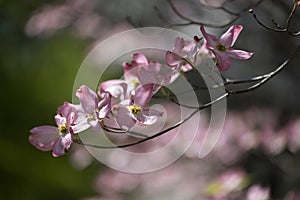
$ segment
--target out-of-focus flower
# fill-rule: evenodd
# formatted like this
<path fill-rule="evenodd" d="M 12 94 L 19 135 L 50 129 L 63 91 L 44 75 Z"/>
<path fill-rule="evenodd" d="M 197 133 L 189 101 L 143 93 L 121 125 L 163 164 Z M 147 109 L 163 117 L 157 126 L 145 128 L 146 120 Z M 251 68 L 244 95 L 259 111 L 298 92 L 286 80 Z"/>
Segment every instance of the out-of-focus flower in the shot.
<path fill-rule="evenodd" d="M 247 200 L 268 200 L 270 197 L 270 189 L 268 188 L 264 188 L 258 185 L 254 185 L 250 187 L 247 192 Z"/>
<path fill-rule="evenodd" d="M 232 26 L 218 39 L 213 35 L 207 33 L 205 30 L 203 25 L 200 26 L 200 31 L 201 31 L 205 40 L 204 47 L 212 51 L 215 57 L 216 57 L 218 69 L 222 71 L 227 70 L 230 68 L 231 64 L 231 58 L 239 59 L 242 60 L 249 59 L 253 54 L 253 53 L 241 50 L 237 50 L 232 48 L 238 37 L 243 28 L 244 27 L 240 25 L 236 25 Z"/>
<path fill-rule="evenodd" d="M 289 124 L 288 124 L 286 132 L 287 142 L 287 147 L 291 152 L 296 153 L 300 148 L 300 119 L 294 121 Z"/>
<path fill-rule="evenodd" d="M 65 5 L 57 6 L 50 6 L 48 5 L 41 8 L 41 10 L 32 16 L 27 23 L 25 28 L 25 32 L 30 36 L 47 35 L 51 34 L 56 31 L 69 25 L 71 22 L 72 17 L 71 16 L 72 12 L 71 8 Z"/>
<path fill-rule="evenodd" d="M 93 158 L 89 153 L 86 148 L 83 147 L 78 145 L 73 145 L 69 155 L 70 155 L 69 158 L 72 165 L 78 170 L 82 170 L 91 164 L 93 160 Z"/>
<path fill-rule="evenodd" d="M 284 200 L 296 200 L 300 199 L 300 192 L 298 191 L 292 191 L 288 192 L 288 193 L 284 198 Z"/>
<path fill-rule="evenodd" d="M 163 114 L 163 113 L 160 112 L 153 109 L 146 109 L 145 107 L 151 99 L 151 98 L 153 94 L 153 90 L 154 84 L 147 84 L 145 85 L 140 85 L 135 91 L 134 95 L 131 96 L 131 99 L 128 99 L 123 101 L 118 105 L 117 106 L 117 113 L 116 120 L 120 127 L 126 127 L 130 129 L 130 128 L 134 126 L 136 122 L 140 122 L 142 124 L 146 125 L 150 125 L 156 122 L 157 118 Z"/>
<path fill-rule="evenodd" d="M 39 126 L 34 128 L 30 130 L 29 142 L 33 145 L 40 150 L 45 151 L 52 151 L 52 156 L 56 157 L 64 155 L 65 153 L 70 147 L 72 143 L 74 133 L 71 127 L 72 124 L 74 124 L 75 116 L 73 111 L 71 105 L 67 104 L 63 104 L 65 105 L 59 108 L 60 112 L 55 116 L 55 120 L 58 127 L 52 126 Z"/>
<path fill-rule="evenodd" d="M 268 124 L 267 124 L 263 131 L 261 135 L 261 140 L 262 146 L 265 150 L 268 153 L 272 155 L 277 155 L 283 151 L 286 146 L 286 135 L 284 130 L 276 131 Z"/>
<path fill-rule="evenodd" d="M 97 95 L 94 91 L 87 87 L 88 86 L 82 85 L 76 92 L 76 96 L 79 98 L 81 107 L 82 107 L 83 113 L 80 114 L 86 117 L 82 119 L 86 120 L 86 124 L 88 124 L 93 128 L 96 130 L 99 130 L 101 126 L 100 121 L 104 118 L 110 113 L 111 109 L 110 97 L 110 93 L 107 92 L 102 94 L 103 98 L 99 103 Z"/>
<path fill-rule="evenodd" d="M 174 42 L 174 47 L 172 51 L 167 51 L 166 54 L 166 60 L 168 65 L 175 68 L 175 70 L 180 69 L 183 71 L 188 71 L 192 69 L 192 67 L 186 62 L 182 58 L 187 59 L 194 64 L 196 61 L 196 55 L 198 48 L 199 50 L 198 46 L 195 41 L 190 41 L 182 39 L 184 38 L 177 37 Z"/>
<path fill-rule="evenodd" d="M 217 179 L 210 183 L 206 189 L 206 193 L 211 196 L 218 197 L 224 197 L 230 193 L 233 192 L 241 190 L 249 184 L 249 181 L 247 176 L 245 172 L 241 169 L 230 169 L 230 170 L 223 172 Z"/>

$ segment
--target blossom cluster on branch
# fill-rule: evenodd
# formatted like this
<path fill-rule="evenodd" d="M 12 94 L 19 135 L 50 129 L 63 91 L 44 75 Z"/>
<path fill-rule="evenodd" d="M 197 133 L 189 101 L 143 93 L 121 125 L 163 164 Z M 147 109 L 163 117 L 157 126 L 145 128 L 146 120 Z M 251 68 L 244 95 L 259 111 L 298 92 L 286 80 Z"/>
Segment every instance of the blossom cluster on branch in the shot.
<path fill-rule="evenodd" d="M 59 107 L 55 116 L 56 126 L 39 126 L 30 130 L 29 142 L 42 151 L 52 151 L 52 155 L 55 157 L 64 155 L 74 141 L 80 144 L 80 139 L 77 135 L 90 128 L 97 132 L 101 128 L 110 132 L 121 132 L 126 133 L 136 124 L 147 126 L 155 123 L 164 113 L 147 107 L 153 96 L 157 93 L 165 86 L 172 84 L 180 74 L 192 70 L 201 63 L 201 55 L 208 54 L 211 58 L 215 60 L 216 65 L 220 71 L 228 70 L 231 65 L 231 58 L 239 59 L 243 60 L 251 57 L 253 54 L 242 50 L 236 50 L 232 48 L 240 33 L 243 27 L 240 25 L 234 25 L 217 40 L 217 37 L 206 32 L 203 25 L 200 28 L 203 38 L 195 36 L 193 40 L 189 41 L 179 37 L 175 39 L 173 50 L 167 51 L 165 56 L 167 65 L 162 64 L 157 61 L 149 61 L 146 56 L 141 53 L 133 53 L 131 63 L 123 63 L 123 79 L 108 80 L 100 84 L 97 93 L 84 84 L 75 92 L 80 102 L 79 106 L 68 102 Z M 105 124 L 105 118 L 115 119 L 117 126 L 110 127 Z"/>

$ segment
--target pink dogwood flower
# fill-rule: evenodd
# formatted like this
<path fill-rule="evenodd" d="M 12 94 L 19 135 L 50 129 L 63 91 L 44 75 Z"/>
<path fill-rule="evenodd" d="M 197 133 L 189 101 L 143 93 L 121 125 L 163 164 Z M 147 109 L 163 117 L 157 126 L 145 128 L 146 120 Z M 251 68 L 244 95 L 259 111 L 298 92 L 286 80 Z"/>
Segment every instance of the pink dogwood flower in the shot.
<path fill-rule="evenodd" d="M 76 95 L 79 99 L 82 110 L 78 110 L 78 115 L 83 117 L 81 118 L 84 122 L 80 124 L 90 125 L 94 130 L 99 130 L 101 126 L 101 122 L 103 118 L 104 118 L 110 113 L 111 109 L 111 100 L 110 93 L 106 92 L 102 94 L 102 99 L 99 103 L 97 94 L 87 86 L 83 85 L 76 91 Z"/>
<path fill-rule="evenodd" d="M 140 75 L 139 75 L 139 71 L 149 66 L 149 63 L 147 59 L 143 54 L 139 53 L 136 53 L 132 55 L 133 61 L 132 59 L 131 63 L 126 63 L 128 62 L 123 63 L 124 73 L 124 80 L 120 79 L 109 80 L 101 83 L 98 89 L 98 93 L 99 97 L 103 92 L 109 92 L 113 98 L 112 99 L 112 105 L 117 104 L 126 99 L 130 98 L 132 91 L 137 88 L 140 84 L 139 76 L 140 77 L 142 76 Z"/>
<path fill-rule="evenodd" d="M 200 30 L 205 40 L 204 47 L 212 51 L 215 56 L 217 60 L 217 65 L 220 71 L 228 70 L 230 68 L 231 64 L 231 58 L 239 59 L 242 60 L 249 59 L 253 54 L 253 53 L 241 50 L 237 50 L 232 48 L 238 37 L 243 28 L 244 27 L 240 25 L 236 25 L 232 26 L 218 39 L 213 35 L 207 33 L 205 30 L 203 25 L 201 25 Z"/>
<path fill-rule="evenodd" d="M 151 99 L 151 98 L 153 94 L 153 90 L 154 84 L 147 84 L 145 85 L 140 85 L 135 91 L 134 95 L 132 95 L 130 99 L 125 100 L 118 105 L 117 110 L 116 120 L 118 124 L 121 128 L 126 127 L 129 129 L 134 126 L 137 122 L 144 125 L 150 125 L 156 122 L 159 116 L 162 116 L 163 113 L 155 110 L 153 109 L 146 109 L 145 107 Z"/>
<path fill-rule="evenodd" d="M 144 54 L 140 53 L 136 53 L 132 56 L 133 60 L 129 63 L 125 63 L 123 64 L 124 70 L 124 74 L 125 80 L 132 80 L 138 84 L 135 85 L 144 84 L 148 84 L 152 83 L 154 84 L 154 88 L 153 93 L 156 93 L 161 86 L 162 85 L 166 85 L 171 83 L 172 74 L 172 70 L 156 61 L 148 61 L 148 60 Z"/>
<path fill-rule="evenodd" d="M 75 117 L 71 104 L 64 104 L 63 106 L 59 107 L 58 112 L 59 113 L 55 116 L 55 120 L 58 127 L 45 125 L 46 126 L 39 126 L 34 128 L 30 130 L 29 142 L 38 149 L 44 151 L 52 151 L 52 156 L 56 157 L 64 155 L 65 153 L 70 147 L 72 143 L 74 133 L 71 126 L 74 123 Z"/>
<path fill-rule="evenodd" d="M 174 68 L 175 70 L 180 69 L 185 72 L 191 70 L 192 68 L 189 64 L 184 61 L 183 58 L 188 59 L 190 62 L 195 63 L 196 59 L 196 55 L 199 48 L 195 41 L 190 41 L 182 39 L 184 38 L 177 37 L 174 42 L 174 47 L 172 51 L 167 51 L 166 56 L 166 60 L 168 65 Z"/>

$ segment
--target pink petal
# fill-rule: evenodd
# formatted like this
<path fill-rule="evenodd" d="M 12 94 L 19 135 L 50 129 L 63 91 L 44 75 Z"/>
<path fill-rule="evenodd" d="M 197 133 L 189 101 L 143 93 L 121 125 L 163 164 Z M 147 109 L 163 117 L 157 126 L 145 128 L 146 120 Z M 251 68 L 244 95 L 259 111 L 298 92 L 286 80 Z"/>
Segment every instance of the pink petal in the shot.
<path fill-rule="evenodd" d="M 163 114 L 162 112 L 154 110 L 155 109 L 143 109 L 142 113 L 141 115 L 137 115 L 136 117 L 139 122 L 145 125 L 149 125 L 153 124 L 157 121 L 158 117 L 162 116 Z"/>
<path fill-rule="evenodd" d="M 85 112 L 81 109 L 82 110 L 77 110 L 76 115 L 76 120 L 74 121 L 74 125 L 72 125 L 72 129 L 75 134 L 78 133 L 82 132 L 86 130 L 90 127 L 90 124 L 88 122 L 88 118 Z"/>
<path fill-rule="evenodd" d="M 80 102 L 81 105 L 85 112 L 90 114 L 94 112 L 94 111 L 97 107 L 98 102 L 98 98 L 95 92 L 88 87 L 84 85 L 83 84 L 76 92 L 76 96 L 79 98 Z"/>
<path fill-rule="evenodd" d="M 133 73 L 134 73 L 133 69 L 135 69 L 137 67 L 143 66 L 147 66 L 149 64 L 147 59 L 143 54 L 139 53 L 136 53 L 132 55 L 133 60 L 132 60 L 131 64 L 127 63 L 123 63 L 124 70 L 124 74 L 125 80 L 127 79 L 126 77 L 134 75 Z"/>
<path fill-rule="evenodd" d="M 132 56 L 134 61 L 139 64 L 144 65 L 148 65 L 149 63 L 148 64 L 148 59 L 141 53 L 134 53 L 136 54 L 132 54 L 134 55 Z"/>
<path fill-rule="evenodd" d="M 52 157 L 53 155 L 53 157 L 57 157 L 61 156 L 65 154 L 65 145 L 63 140 L 61 136 L 60 138 L 58 138 L 53 147 Z"/>
<path fill-rule="evenodd" d="M 183 49 L 185 44 L 184 43 L 184 39 L 180 37 L 176 37 L 174 43 L 174 47 L 173 52 L 181 52 Z"/>
<path fill-rule="evenodd" d="M 72 139 L 72 135 L 69 133 L 65 135 L 66 136 L 60 137 L 58 138 L 53 147 L 53 151 L 52 153 L 53 157 L 56 157 L 64 155 L 65 153 L 70 147 L 73 141 Z"/>
<path fill-rule="evenodd" d="M 71 113 L 73 108 L 72 106 L 73 105 L 68 102 L 64 102 L 64 103 L 63 105 L 58 107 L 57 112 L 58 114 L 59 112 L 62 116 L 66 117 Z"/>
<path fill-rule="evenodd" d="M 166 60 L 167 64 L 171 66 L 172 67 L 178 66 L 182 61 L 182 57 L 172 52 L 168 51 L 166 53 Z"/>
<path fill-rule="evenodd" d="M 141 69 L 140 71 L 139 69 L 137 76 L 140 83 L 140 84 L 144 85 L 145 84 L 149 84 L 153 83 L 156 84 L 160 84 L 158 77 L 158 72 L 152 71 L 145 69 Z"/>
<path fill-rule="evenodd" d="M 207 44 L 205 45 L 210 48 L 214 47 L 219 43 L 217 38 L 214 35 L 208 34 L 205 30 L 203 25 L 201 25 L 200 28 L 200 30 L 204 38 L 205 39 Z"/>
<path fill-rule="evenodd" d="M 102 97 L 104 92 L 109 92 L 113 97 L 118 98 L 122 96 L 123 98 L 127 91 L 127 82 L 123 80 L 117 79 L 113 80 L 109 80 L 101 83 L 98 89 L 98 95 Z"/>
<path fill-rule="evenodd" d="M 242 50 L 228 49 L 227 51 L 227 55 L 233 58 L 243 60 L 248 59 L 254 54 L 251 52 L 244 51 Z"/>
<path fill-rule="evenodd" d="M 99 102 L 98 107 L 100 109 L 99 114 L 99 118 L 101 118 L 101 119 L 107 116 L 111 111 L 111 97 L 110 93 L 106 93 L 103 95 L 103 99 Z"/>
<path fill-rule="evenodd" d="M 55 119 L 57 126 L 65 125 L 67 122 L 66 118 L 60 114 L 56 114 L 58 115 L 55 115 Z"/>
<path fill-rule="evenodd" d="M 78 105 L 75 105 L 68 102 L 64 102 L 64 104 L 63 105 L 58 107 L 57 113 L 61 115 L 61 116 L 66 118 L 66 122 L 68 126 L 69 126 L 74 123 L 74 121 L 76 117 L 76 112 L 75 114 L 76 109 L 77 109 L 82 106 Z"/>
<path fill-rule="evenodd" d="M 243 28 L 243 26 L 239 25 L 235 25 L 233 26 L 232 26 L 222 35 L 220 39 L 220 43 L 226 46 L 227 47 L 232 47 L 236 41 L 239 35 Z"/>
<path fill-rule="evenodd" d="M 157 116 L 161 117 L 163 114 L 163 112 L 155 110 L 156 109 L 143 109 L 143 112 L 142 113 L 147 116 Z"/>
<path fill-rule="evenodd" d="M 140 85 L 135 91 L 134 99 L 134 103 L 142 107 L 143 107 L 148 104 L 149 101 L 151 100 L 153 92 L 153 84 L 147 84 L 143 85 Z"/>
<path fill-rule="evenodd" d="M 225 53 L 215 53 L 218 63 L 218 65 L 217 66 L 220 71 L 224 71 L 229 69 L 231 66 L 231 61 L 229 56 Z"/>
<path fill-rule="evenodd" d="M 54 143 L 56 140 L 59 134 L 59 131 L 57 127 L 51 126 L 38 126 L 40 127 L 36 127 L 30 130 L 29 142 L 34 146 L 40 150 L 44 151 L 48 151 L 52 150 Z"/>
<path fill-rule="evenodd" d="M 121 128 L 126 127 L 129 129 L 135 125 L 136 121 L 136 120 L 132 118 L 132 114 L 131 114 L 129 109 L 127 107 L 123 106 L 119 106 L 118 111 L 117 109 L 117 113 L 116 120 L 118 124 Z"/>
<path fill-rule="evenodd" d="M 64 144 L 66 150 L 68 150 L 70 147 L 73 141 L 73 138 L 71 133 L 70 133 L 66 134 L 66 135 L 62 137 L 62 140 Z"/>

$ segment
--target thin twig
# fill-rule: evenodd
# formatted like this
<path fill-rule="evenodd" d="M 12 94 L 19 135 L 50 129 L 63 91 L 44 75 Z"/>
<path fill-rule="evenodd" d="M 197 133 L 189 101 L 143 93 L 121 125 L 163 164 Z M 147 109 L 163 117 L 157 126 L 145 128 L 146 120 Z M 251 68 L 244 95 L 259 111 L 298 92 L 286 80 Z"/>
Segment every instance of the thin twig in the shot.
<path fill-rule="evenodd" d="M 167 0 L 172 10 L 177 16 L 183 20 L 187 21 L 188 22 L 173 24 L 169 25 L 169 28 L 176 26 L 181 26 L 198 25 L 202 25 L 213 28 L 223 28 L 228 26 L 238 20 L 242 15 L 247 14 L 249 9 L 252 9 L 260 5 L 264 0 L 260 0 L 252 5 L 246 8 L 240 13 L 231 13 L 228 11 L 227 10 L 228 14 L 235 15 L 235 17 L 231 20 L 228 22 L 224 24 L 212 24 L 194 20 L 188 17 L 181 14 L 172 1 L 173 0 Z M 226 10 L 224 7 L 223 10 L 225 9 Z"/>
<path fill-rule="evenodd" d="M 259 25 L 268 30 L 276 32 L 286 32 L 292 36 L 299 36 L 300 34 L 300 30 L 295 32 L 294 32 L 290 30 L 292 19 L 295 13 L 298 6 L 298 0 L 295 0 L 293 4 L 293 6 L 286 21 L 286 24 L 284 28 L 283 28 L 277 24 L 274 20 L 272 20 L 273 24 L 277 27 L 275 28 L 271 28 L 273 27 L 268 26 L 261 21 L 257 16 L 252 7 L 249 11 L 252 15 L 255 20 Z"/>

